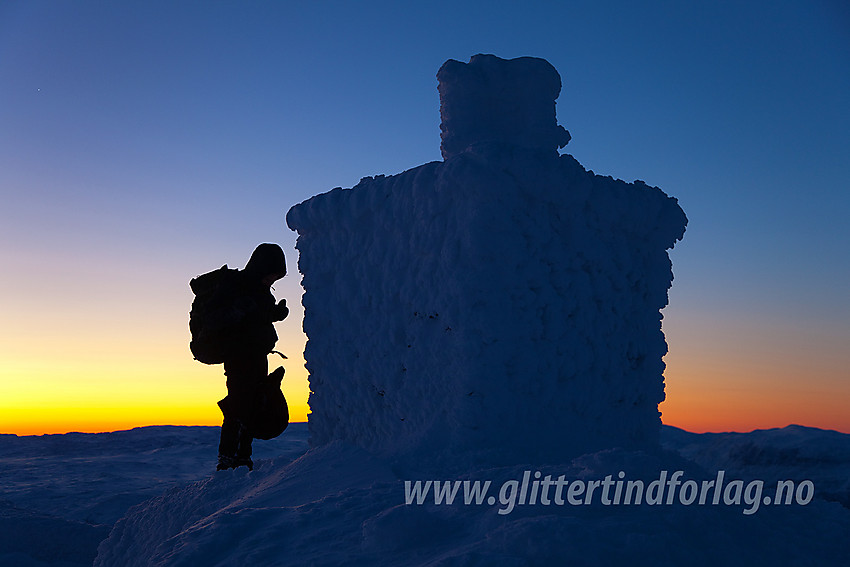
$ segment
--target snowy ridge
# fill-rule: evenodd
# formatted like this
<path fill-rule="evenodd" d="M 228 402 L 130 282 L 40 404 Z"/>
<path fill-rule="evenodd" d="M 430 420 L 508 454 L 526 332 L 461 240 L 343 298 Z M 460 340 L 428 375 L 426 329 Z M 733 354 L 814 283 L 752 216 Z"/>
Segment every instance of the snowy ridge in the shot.
<path fill-rule="evenodd" d="M 850 510 L 817 497 L 806 506 L 764 506 L 752 515 L 743 515 L 741 506 L 604 506 L 597 502 L 588 506 L 516 506 L 510 514 L 499 514 L 499 505 L 465 505 L 405 504 L 404 480 L 433 477 L 370 454 L 347 443 L 337 441 L 312 450 L 294 461 L 269 460 L 252 472 L 228 471 L 174 490 L 132 509 L 100 547 L 95 566 L 229 566 L 249 563 L 259 565 L 395 565 L 399 566 L 508 565 L 733 565 L 844 565 L 850 547 L 845 536 L 850 526 Z M 526 470 L 591 480 L 626 470 L 629 478 L 657 479 L 660 470 L 684 470 L 687 478 L 711 478 L 730 463 L 714 462 L 702 467 L 675 454 L 614 449 L 585 455 L 561 465 L 538 467 L 530 464 L 474 470 L 458 479 L 520 479 Z M 811 456 L 836 474 L 847 471 L 850 463 L 832 461 L 826 452 L 839 443 L 845 452 L 850 446 L 850 436 L 834 437 L 831 432 L 808 430 L 805 435 Z M 755 443 L 778 450 L 789 448 L 788 429 L 753 434 Z M 688 447 L 714 442 L 711 436 L 692 435 Z M 665 428 L 665 440 L 679 433 Z"/>
<path fill-rule="evenodd" d="M 749 433 L 695 434 L 664 426 L 661 443 L 684 456 L 613 450 L 585 455 L 562 465 L 535 467 L 536 463 L 476 470 L 453 477 L 407 468 L 339 442 L 306 453 L 306 425 L 294 423 L 279 440 L 257 443 L 257 469 L 212 473 L 218 428 L 141 428 L 129 432 L 0 438 L 4 452 L 16 455 L 1 461 L 0 557 L 6 565 L 25 567 L 79 567 L 90 565 L 112 522 L 96 524 L 71 519 L 94 509 L 124 515 L 101 545 L 97 566 L 178 565 L 232 566 L 253 560 L 256 565 L 626 565 L 844 565 L 848 550 L 845 536 L 850 526 L 850 511 L 836 502 L 850 502 L 850 435 L 798 426 Z M 815 499 L 806 506 L 764 507 L 747 517 L 740 506 L 724 507 L 518 506 L 509 514 L 499 515 L 499 506 L 405 505 L 404 480 L 429 479 L 519 479 L 526 470 L 594 480 L 624 469 L 630 478 L 657 477 L 662 469 L 684 471 L 691 478 L 713 478 L 718 469 L 743 480 L 776 478 L 811 479 L 816 485 Z M 115 492 L 138 504 L 119 512 Z M 165 448 L 136 454 L 129 438 L 144 446 Z M 36 459 L 22 474 L 23 459 Z M 51 514 L 50 500 L 61 503 Z M 770 455 L 784 455 L 780 463 Z M 34 486 L 25 490 L 27 477 Z M 80 491 L 82 479 L 90 483 Z"/>
<path fill-rule="evenodd" d="M 714 433 L 696 434 L 670 427 L 664 429 L 664 446 L 705 467 L 720 463 L 730 472 L 743 476 L 758 477 L 770 482 L 780 479 L 795 479 L 816 478 L 818 495 L 825 500 L 838 502 L 850 510 L 850 446 L 847 435 L 839 432 L 794 425 L 779 429 L 759 430 L 747 433 Z"/>
<path fill-rule="evenodd" d="M 259 565 L 277 565 L 286 557 L 302 557 L 308 546 L 322 547 L 347 535 L 340 525 L 361 513 L 378 513 L 383 499 L 369 495 L 380 493 L 381 485 L 392 478 L 384 464 L 373 460 L 360 449 L 329 445 L 293 462 L 264 462 L 249 474 L 246 469 L 222 472 L 181 489 L 175 489 L 136 508 L 117 524 L 109 539 L 101 545 L 95 565 L 155 565 L 192 566 L 202 564 L 234 564 L 238 561 L 249 561 Z M 350 551 L 344 544 L 336 559 L 341 563 Z M 307 530 L 301 528 L 305 521 L 315 524 Z M 329 493 L 319 492 L 330 487 Z"/>

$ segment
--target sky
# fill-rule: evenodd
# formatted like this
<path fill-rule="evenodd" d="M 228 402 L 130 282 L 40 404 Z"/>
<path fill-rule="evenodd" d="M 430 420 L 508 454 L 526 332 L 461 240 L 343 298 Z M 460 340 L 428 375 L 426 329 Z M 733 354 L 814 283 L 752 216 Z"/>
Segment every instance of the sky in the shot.
<path fill-rule="evenodd" d="M 220 424 L 216 401 L 226 394 L 221 367 L 200 365 L 188 351 L 189 279 L 219 266 L 242 267 L 258 242 L 279 242 L 287 254 L 289 275 L 275 285 L 275 296 L 287 299 L 292 315 L 277 326 L 287 371 L 284 387 L 294 421 L 306 420 L 308 391 L 295 234 L 284 225 L 289 207 L 338 186 L 353 187 L 363 176 L 397 173 L 440 158 L 437 71 L 446 59 L 468 60 L 475 53 L 546 58 L 561 73 L 563 88 L 557 103 L 558 120 L 573 136 L 565 149 L 589 170 L 629 181 L 641 179 L 677 198 L 690 219 L 685 238 L 671 252 L 675 279 L 662 323 L 669 347 L 662 421 L 693 431 L 744 431 L 798 424 L 850 432 L 850 255 L 850 104 L 850 8 L 840 0 L 676 2 L 460 2 L 141 2 L 6 0 L 0 3 L 0 433 L 34 434 L 112 430 L 152 424 Z"/>

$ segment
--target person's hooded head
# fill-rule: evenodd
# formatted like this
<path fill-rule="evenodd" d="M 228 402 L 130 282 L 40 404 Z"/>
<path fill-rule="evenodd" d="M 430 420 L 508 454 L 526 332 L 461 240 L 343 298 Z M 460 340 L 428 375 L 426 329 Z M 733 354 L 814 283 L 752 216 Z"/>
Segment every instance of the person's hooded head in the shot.
<path fill-rule="evenodd" d="M 254 251 L 244 269 L 244 273 L 253 279 L 260 281 L 269 285 L 280 279 L 286 275 L 286 269 L 285 256 L 283 251 L 279 245 L 270 243 L 262 243 Z"/>

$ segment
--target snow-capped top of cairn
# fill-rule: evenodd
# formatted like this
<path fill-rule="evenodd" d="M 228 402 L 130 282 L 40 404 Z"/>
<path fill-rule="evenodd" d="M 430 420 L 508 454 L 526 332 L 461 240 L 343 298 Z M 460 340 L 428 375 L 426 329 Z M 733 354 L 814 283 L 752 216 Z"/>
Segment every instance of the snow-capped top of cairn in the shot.
<path fill-rule="evenodd" d="M 441 105 L 441 150 L 443 158 L 447 159 L 462 152 L 472 145 L 493 142 L 556 151 L 570 141 L 570 133 L 556 123 L 555 102 L 561 90 L 561 79 L 556 69 L 543 58 L 523 57 L 506 60 L 493 55 L 478 54 L 472 57 L 468 63 L 452 60 L 446 61 L 437 73 Z"/>

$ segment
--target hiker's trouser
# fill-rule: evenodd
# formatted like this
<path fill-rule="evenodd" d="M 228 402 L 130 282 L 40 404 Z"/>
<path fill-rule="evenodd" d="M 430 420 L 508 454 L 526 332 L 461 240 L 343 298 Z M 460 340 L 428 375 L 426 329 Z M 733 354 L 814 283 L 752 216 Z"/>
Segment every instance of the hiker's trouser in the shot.
<path fill-rule="evenodd" d="M 220 455 L 246 458 L 252 455 L 252 436 L 247 426 L 251 421 L 258 385 L 268 374 L 268 363 L 266 354 L 252 355 L 230 358 L 224 362 L 224 368 L 228 390 L 227 403 L 223 408 L 224 419 L 222 424 L 219 451 Z"/>

